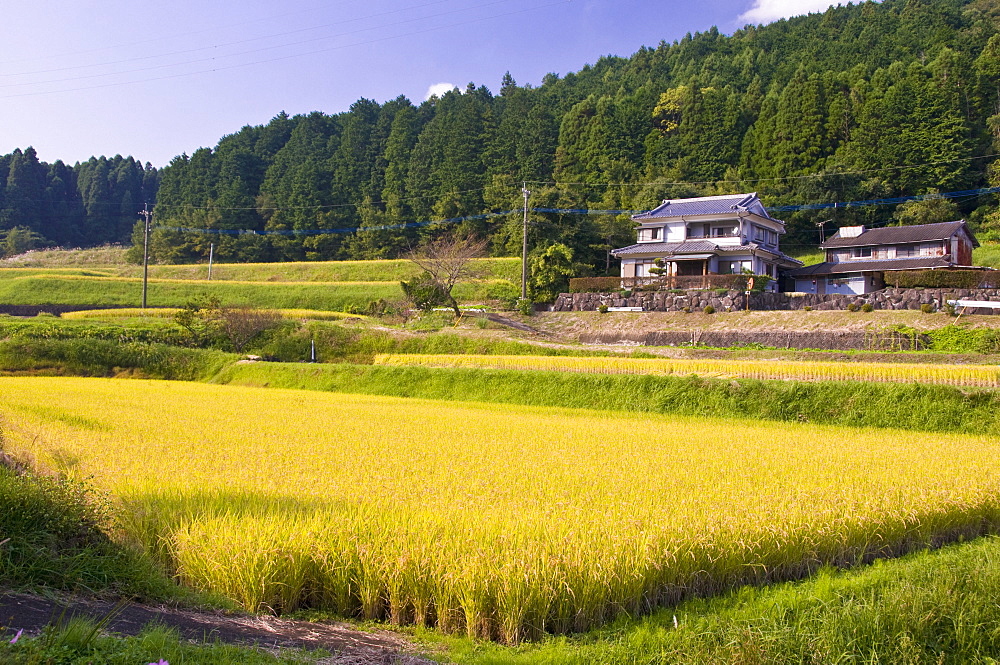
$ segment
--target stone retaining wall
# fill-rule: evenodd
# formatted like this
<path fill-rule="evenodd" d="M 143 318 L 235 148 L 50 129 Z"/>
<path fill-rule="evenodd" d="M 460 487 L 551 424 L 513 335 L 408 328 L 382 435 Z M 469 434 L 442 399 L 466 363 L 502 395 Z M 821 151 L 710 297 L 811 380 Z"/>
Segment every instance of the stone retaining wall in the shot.
<path fill-rule="evenodd" d="M 888 288 L 873 293 L 862 295 L 829 295 L 774 293 L 754 293 L 750 295 L 750 309 L 758 311 L 799 310 L 809 307 L 816 310 L 845 310 L 852 303 L 860 307 L 869 303 L 876 310 L 918 310 L 926 303 L 936 310 L 945 306 L 947 300 L 959 299 L 1000 301 L 1000 289 L 904 289 Z M 561 293 L 552 307 L 552 311 L 597 311 L 602 304 L 611 307 L 641 307 L 643 311 L 677 312 L 686 311 L 700 311 L 711 305 L 717 312 L 742 310 L 746 308 L 746 295 L 739 291 L 692 290 L 688 291 L 638 291 L 626 297 L 619 293 Z M 972 310 L 967 313 L 994 314 L 997 310 L 981 308 Z"/>

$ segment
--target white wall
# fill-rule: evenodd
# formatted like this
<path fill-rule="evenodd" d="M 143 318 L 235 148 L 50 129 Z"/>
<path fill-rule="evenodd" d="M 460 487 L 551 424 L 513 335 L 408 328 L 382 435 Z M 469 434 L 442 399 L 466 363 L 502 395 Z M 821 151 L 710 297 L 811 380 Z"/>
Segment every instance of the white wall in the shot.
<path fill-rule="evenodd" d="M 686 225 L 682 221 L 677 223 L 671 224 L 666 227 L 664 240 L 667 242 L 683 242 L 686 238 Z"/>

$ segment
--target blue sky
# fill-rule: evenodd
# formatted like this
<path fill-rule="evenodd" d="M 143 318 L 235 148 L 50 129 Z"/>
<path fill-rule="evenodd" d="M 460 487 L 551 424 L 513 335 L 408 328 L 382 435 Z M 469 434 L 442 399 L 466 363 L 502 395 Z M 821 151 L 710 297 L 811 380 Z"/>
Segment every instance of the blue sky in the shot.
<path fill-rule="evenodd" d="M 251 0 L 173 0 L 169 2 L 50 0 L 5 7 L 0 34 L 0 155 L 32 144 L 43 161 L 82 161 L 93 155 L 130 155 L 162 167 L 180 153 L 215 145 L 219 138 L 244 126 L 265 123 L 277 113 L 342 112 L 361 96 L 383 102 L 402 94 L 419 103 L 432 91 L 474 82 L 496 91 L 506 70 L 520 83 L 538 85 L 545 74 L 576 71 L 606 54 L 627 56 L 641 48 L 715 26 L 727 34 L 748 23 L 760 23 L 826 9 L 831 0 L 463 0 L 290 0 L 280 3 Z"/>

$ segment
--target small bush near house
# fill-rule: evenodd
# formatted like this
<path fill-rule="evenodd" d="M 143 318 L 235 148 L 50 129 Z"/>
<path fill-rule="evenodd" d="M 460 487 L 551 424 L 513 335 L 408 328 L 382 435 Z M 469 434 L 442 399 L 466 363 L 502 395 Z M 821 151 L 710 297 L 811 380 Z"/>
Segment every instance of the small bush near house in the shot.
<path fill-rule="evenodd" d="M 707 305 L 702 311 L 706 314 L 711 314 L 715 313 L 715 308 L 711 305 Z"/>
<path fill-rule="evenodd" d="M 856 303 L 849 303 L 847 306 L 847 311 L 852 312 L 856 312 L 860 309 Z"/>
<path fill-rule="evenodd" d="M 599 306 L 598 311 L 603 314 L 608 312 L 608 306 L 603 304 Z"/>
<path fill-rule="evenodd" d="M 922 313 L 929 314 L 934 312 L 934 306 L 929 303 L 925 303 L 921 305 L 920 310 Z"/>
<path fill-rule="evenodd" d="M 810 306 L 806 305 L 803 309 L 805 310 L 803 311 L 809 312 L 813 310 L 814 309 Z"/>
<path fill-rule="evenodd" d="M 874 310 L 874 306 L 870 303 L 865 303 L 861 308 L 861 312 L 869 313 L 873 311 Z"/>

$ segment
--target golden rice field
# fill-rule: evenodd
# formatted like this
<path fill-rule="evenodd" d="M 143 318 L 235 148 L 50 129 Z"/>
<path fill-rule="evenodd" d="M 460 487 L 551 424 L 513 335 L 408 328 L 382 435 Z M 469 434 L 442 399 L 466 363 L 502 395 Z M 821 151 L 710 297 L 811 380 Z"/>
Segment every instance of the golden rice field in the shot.
<path fill-rule="evenodd" d="M 379 354 L 374 357 L 374 364 L 401 366 L 459 367 L 480 369 L 533 370 L 614 374 L 696 375 L 735 378 L 822 381 L 841 381 L 912 382 L 961 386 L 1000 387 L 1000 367 L 993 365 L 974 365 L 861 362 L 854 363 L 813 361 L 661 358 L 649 359 L 622 357 L 528 356 L 422 354 Z"/>
<path fill-rule="evenodd" d="M 0 379 L 5 447 L 38 463 L 89 478 L 118 497 L 128 510 L 120 535 L 162 558 L 187 584 L 224 593 L 253 611 L 321 607 L 347 615 L 421 624 L 514 642 L 540 633 L 590 629 L 624 612 L 642 612 L 689 594 L 712 594 L 746 582 L 759 583 L 803 575 L 825 562 L 850 563 L 1000 526 L 1000 442 L 989 437 L 549 409 L 169 382 L 34 377 Z"/>
<path fill-rule="evenodd" d="M 113 319 L 138 318 L 159 318 L 168 319 L 172 318 L 179 312 L 180 308 L 161 307 L 159 308 L 127 308 L 80 310 L 60 314 L 60 318 L 68 320 Z M 277 309 L 276 312 L 286 319 L 337 320 L 348 318 L 368 319 L 366 315 L 305 309 Z"/>

